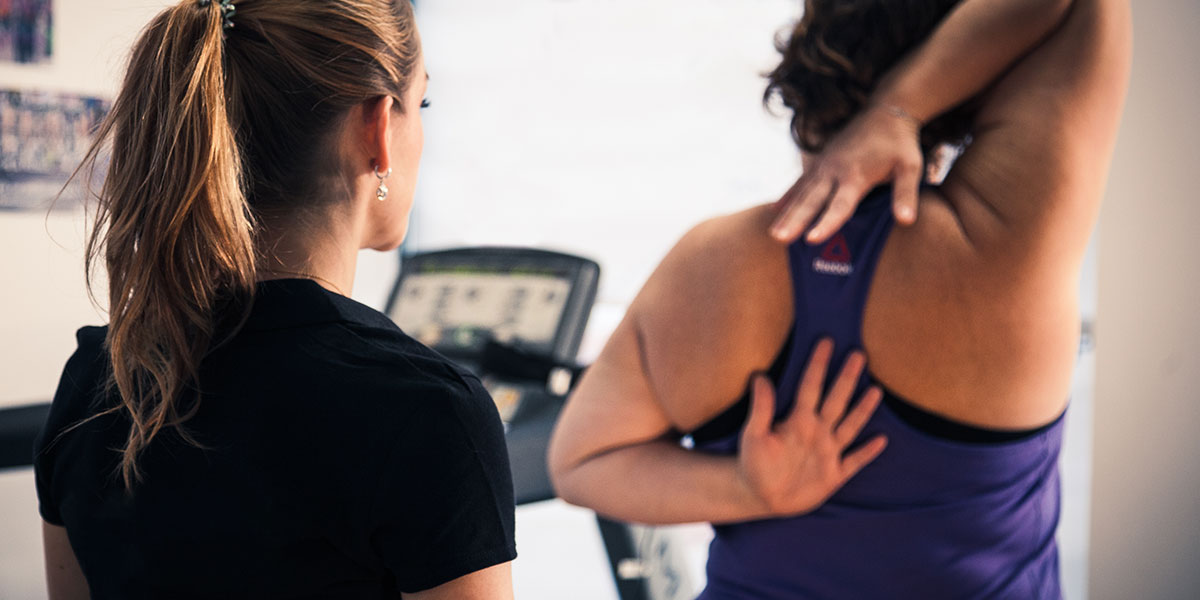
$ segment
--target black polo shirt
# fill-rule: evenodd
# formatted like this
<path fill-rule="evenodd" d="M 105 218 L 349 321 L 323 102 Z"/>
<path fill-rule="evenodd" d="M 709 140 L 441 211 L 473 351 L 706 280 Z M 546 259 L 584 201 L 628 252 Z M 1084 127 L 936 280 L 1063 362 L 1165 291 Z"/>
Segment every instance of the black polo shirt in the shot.
<path fill-rule="evenodd" d="M 198 380 L 199 410 L 185 427 L 205 447 L 196 449 L 169 432 L 158 436 L 139 459 L 146 479 L 127 496 L 119 477 L 119 449 L 128 435 L 128 418 L 119 413 L 98 418 L 64 434 L 59 432 L 117 402 L 103 390 L 110 364 L 103 346 L 107 328 L 86 327 L 77 332 L 79 347 L 66 365 L 44 432 L 35 445 L 35 467 L 41 514 L 47 522 L 65 526 L 94 598 L 383 598 L 434 587 L 465 574 L 515 559 L 513 490 L 501 423 L 493 402 L 475 377 L 409 337 L 381 313 L 300 278 L 261 283 L 250 318 L 234 339 L 204 359 Z"/>

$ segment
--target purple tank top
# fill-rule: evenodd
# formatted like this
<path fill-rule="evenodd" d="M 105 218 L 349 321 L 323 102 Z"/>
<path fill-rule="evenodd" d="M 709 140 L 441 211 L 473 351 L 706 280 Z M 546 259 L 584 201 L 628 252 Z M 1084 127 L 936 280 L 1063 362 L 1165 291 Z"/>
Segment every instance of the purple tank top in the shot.
<path fill-rule="evenodd" d="M 1055 531 L 1059 516 L 1060 494 L 1057 464 L 1062 438 L 1063 418 L 1018 441 L 986 444 L 953 441 L 916 429 L 889 406 L 899 399 L 893 397 L 881 405 L 864 430 L 860 442 L 882 432 L 889 438 L 888 448 L 817 511 L 798 517 L 715 526 L 707 566 L 708 583 L 699 600 L 778 599 L 971 598 L 1056 599 L 1061 597 Z M 812 247 L 800 241 L 789 248 L 796 317 L 788 360 L 777 383 L 777 417 L 789 411 L 809 352 L 821 336 L 835 339 L 834 368 L 854 349 L 862 346 L 862 316 L 877 260 L 893 224 L 889 192 L 876 192 L 867 198 L 841 232 L 824 245 Z M 737 452 L 738 434 L 696 443 L 696 450 L 729 454 Z M 872 382 L 863 378 L 860 393 Z"/>

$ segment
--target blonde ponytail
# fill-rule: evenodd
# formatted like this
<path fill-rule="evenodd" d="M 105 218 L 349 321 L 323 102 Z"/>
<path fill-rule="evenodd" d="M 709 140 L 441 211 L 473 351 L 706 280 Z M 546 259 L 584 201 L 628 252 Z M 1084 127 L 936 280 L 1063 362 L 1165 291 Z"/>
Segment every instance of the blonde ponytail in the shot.
<path fill-rule="evenodd" d="M 199 408 L 198 374 L 201 362 L 225 333 L 232 335 L 249 308 L 256 279 L 256 215 L 291 216 L 337 201 L 346 184 L 343 162 L 331 154 L 338 125 L 352 107 L 382 95 L 403 99 L 420 53 L 410 0 L 186 0 L 156 16 L 135 45 L 122 89 L 79 173 L 94 172 L 105 145 L 111 146 L 111 162 L 96 204 L 95 222 L 87 245 L 88 284 L 99 257 L 107 269 L 110 318 L 107 346 L 112 366 L 110 389 L 120 401 L 99 414 L 123 413 L 129 416 L 130 429 L 119 468 L 128 491 L 142 478 L 137 457 L 162 430 L 174 430 L 191 444 L 200 445 L 182 426 Z"/>
<path fill-rule="evenodd" d="M 136 457 L 161 430 L 172 427 L 193 443 L 182 426 L 199 404 L 185 396 L 213 339 L 217 311 L 252 294 L 255 275 L 252 221 L 243 191 L 241 162 L 226 102 L 222 13 L 217 3 L 204 7 L 186 2 L 157 16 L 136 44 L 123 88 L 101 133 L 101 140 L 111 135 L 111 159 L 88 249 L 88 270 L 102 251 L 108 275 L 110 322 L 107 343 L 112 363 L 112 382 L 132 422 L 121 462 L 121 475 L 128 489 L 141 477 Z"/>

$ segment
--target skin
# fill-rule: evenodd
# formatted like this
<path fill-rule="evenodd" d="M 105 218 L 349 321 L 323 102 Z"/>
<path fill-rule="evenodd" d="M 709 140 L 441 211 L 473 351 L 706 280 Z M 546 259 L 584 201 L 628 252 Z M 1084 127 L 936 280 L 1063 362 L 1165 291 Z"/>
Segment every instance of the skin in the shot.
<path fill-rule="evenodd" d="M 48 589 L 48 597 L 52 600 L 86 600 L 90 598 L 90 589 L 71 547 L 65 527 L 54 525 L 43 521 L 43 541 Z"/>
<path fill-rule="evenodd" d="M 1053 421 L 1065 407 L 1077 341 L 1077 275 L 1103 192 L 1129 74 L 1129 2 L 1088 0 L 1072 2 L 966 2 L 951 18 L 958 27 L 931 41 L 879 86 L 875 106 L 831 143 L 798 187 L 803 190 L 784 199 L 793 213 L 806 204 L 820 206 L 829 215 L 848 215 L 856 203 L 822 193 L 822 186 L 834 180 L 848 182 L 851 190 L 865 190 L 889 180 L 881 166 L 900 161 L 905 148 L 915 148 L 914 130 L 877 107 L 898 106 L 924 120 L 985 89 L 975 140 L 940 188 L 920 193 L 923 217 L 915 226 L 895 231 L 882 255 L 864 320 L 864 337 L 875 375 L 895 391 L 925 409 L 969 424 L 999 429 L 1028 429 Z M 1008 71 L 1005 58 L 1040 38 L 1029 32 L 1043 22 L 1055 25 L 1054 33 Z M 972 54 L 972 68 L 955 68 L 971 45 L 983 42 L 996 50 Z M 793 238 L 805 227 L 793 222 Z M 940 86 L 940 96 L 925 91 Z M 990 73 L 1005 73 L 997 82 Z"/>
<path fill-rule="evenodd" d="M 815 242 L 827 239 L 853 211 L 863 194 L 878 183 L 897 183 L 897 212 L 921 213 L 913 224 L 893 230 L 883 250 L 865 309 L 863 334 L 873 376 L 895 393 L 923 409 L 962 423 L 1001 430 L 1032 429 L 1057 419 L 1065 407 L 1078 336 L 1077 275 L 1103 190 L 1129 74 L 1129 4 L 1127 0 L 964 0 L 927 41 L 884 78 L 865 110 L 808 162 L 805 174 L 781 201 L 702 223 L 686 235 L 659 265 L 567 405 L 550 445 L 550 470 L 562 498 L 626 520 L 660 523 L 758 518 L 773 482 L 744 480 L 745 445 L 736 458 L 681 451 L 671 440 L 672 431 L 690 431 L 735 403 L 753 373 L 765 371 L 779 352 L 795 318 L 786 249 L 778 241 L 796 239 L 816 220 Z M 916 124 L 886 108 L 893 105 L 923 121 L 977 95 L 981 101 L 975 140 L 939 188 L 917 192 L 920 152 Z M 811 448 L 795 446 L 790 460 L 802 464 Z M 751 494 L 731 494 L 726 486 L 740 480 Z M 772 471 L 780 479 L 796 476 L 791 468 Z M 798 514 L 794 506 L 770 516 Z M 610 493 L 619 477 L 621 494 Z"/>
<path fill-rule="evenodd" d="M 393 250 L 403 242 L 407 231 L 423 144 L 423 132 L 419 107 L 427 88 L 427 76 L 422 58 L 413 72 L 413 83 L 406 92 L 401 113 L 392 97 L 372 98 L 353 108 L 343 120 L 337 150 L 342 164 L 353 165 L 347 176 L 351 195 L 340 202 L 326 203 L 331 207 L 326 214 L 305 221 L 319 223 L 320 227 L 307 227 L 300 221 L 271 223 L 260 239 L 269 249 L 270 262 L 261 268 L 262 279 L 296 277 L 295 272 L 313 276 L 314 281 L 331 291 L 349 296 L 353 287 L 357 256 L 360 249 Z M 88 585 L 71 547 L 65 528 L 42 522 L 49 595 L 52 600 L 88 599 Z M 429 590 L 401 596 L 412 600 L 500 600 L 513 598 L 511 563 L 502 563 L 466 575 Z M 381 174 L 393 169 L 386 181 L 390 191 L 386 201 L 377 201 L 376 190 L 380 182 L 375 175 L 376 167 Z"/>
<path fill-rule="evenodd" d="M 407 232 L 424 140 L 419 108 L 427 87 L 427 76 L 422 58 L 414 70 L 413 79 L 404 99 L 405 112 L 401 112 L 392 97 L 373 98 L 353 108 L 343 120 L 337 148 L 343 164 L 354 165 L 347 177 L 351 194 L 345 201 L 326 204 L 332 207 L 317 219 L 305 214 L 305 219 L 270 223 L 261 236 L 267 262 L 261 269 L 264 279 L 294 277 L 296 273 L 315 275 L 314 280 L 331 291 L 349 296 L 353 287 L 358 251 L 362 249 L 389 251 L 399 247 Z M 376 168 L 381 175 L 393 170 L 385 181 L 390 193 L 385 201 L 376 200 L 376 191 L 381 181 L 375 176 Z"/>

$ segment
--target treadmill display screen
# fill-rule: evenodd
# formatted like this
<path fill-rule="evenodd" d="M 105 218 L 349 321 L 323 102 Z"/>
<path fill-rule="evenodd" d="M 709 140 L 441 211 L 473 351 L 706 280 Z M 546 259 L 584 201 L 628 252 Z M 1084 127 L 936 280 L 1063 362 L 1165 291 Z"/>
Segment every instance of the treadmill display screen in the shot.
<path fill-rule="evenodd" d="M 533 351 L 551 352 L 571 289 L 571 281 L 566 274 L 550 269 L 493 268 L 473 266 L 427 264 L 403 278 L 391 317 L 407 333 L 428 346 L 454 354 L 478 354 L 489 338 L 506 343 L 514 343 Z"/>

